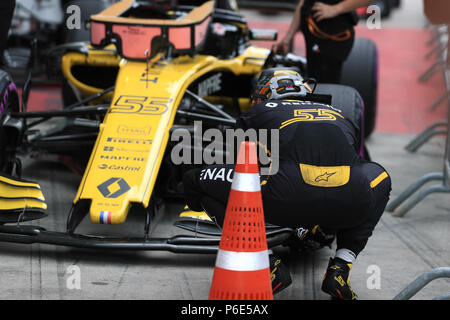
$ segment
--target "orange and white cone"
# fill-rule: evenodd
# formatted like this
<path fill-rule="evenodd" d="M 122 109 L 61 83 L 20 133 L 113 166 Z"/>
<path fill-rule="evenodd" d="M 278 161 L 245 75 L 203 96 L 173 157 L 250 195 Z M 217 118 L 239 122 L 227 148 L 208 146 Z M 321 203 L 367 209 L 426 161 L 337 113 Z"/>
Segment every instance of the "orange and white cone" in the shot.
<path fill-rule="evenodd" d="M 241 145 L 230 191 L 215 268 L 209 295 L 209 300 L 272 300 L 273 297 L 270 274 L 269 257 L 266 236 L 258 165 L 255 142 L 243 142 Z"/>

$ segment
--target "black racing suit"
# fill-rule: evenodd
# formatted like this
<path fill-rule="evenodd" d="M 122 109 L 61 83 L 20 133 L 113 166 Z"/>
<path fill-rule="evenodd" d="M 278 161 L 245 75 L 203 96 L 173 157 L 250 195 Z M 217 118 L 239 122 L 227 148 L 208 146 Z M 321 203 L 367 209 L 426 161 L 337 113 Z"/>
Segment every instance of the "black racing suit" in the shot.
<path fill-rule="evenodd" d="M 311 9 L 315 2 L 322 2 L 326 4 L 333 5 L 343 0 L 306 0 L 301 11 L 301 30 L 304 36 L 306 45 L 307 65 L 308 76 L 315 78 L 322 83 L 340 83 L 343 63 L 349 55 L 354 43 L 354 26 L 357 22 L 356 17 L 353 12 L 340 15 L 336 17 L 322 20 L 318 22 L 312 19 L 313 25 L 310 25 L 308 17 L 312 17 L 314 12 Z M 317 26 L 317 29 L 313 26 Z"/>
<path fill-rule="evenodd" d="M 15 0 L 1 0 L 0 3 L 0 67 L 3 60 L 3 53 L 7 45 L 8 34 L 11 23 L 14 10 L 15 6 Z"/>
<path fill-rule="evenodd" d="M 360 145 L 359 128 L 343 117 L 339 111 L 325 104 L 287 100 L 270 100 L 254 106 L 237 120 L 237 127 L 245 130 L 249 128 L 260 129 L 279 129 L 279 169 L 277 173 L 263 178 L 266 182 L 261 187 L 265 219 L 268 223 L 294 228 L 318 225 L 329 230 L 336 230 L 338 248 L 346 248 L 358 255 L 365 246 L 383 212 L 388 201 L 391 188 L 391 181 L 385 170 L 377 163 L 366 161 L 359 156 Z M 186 202 L 191 209 L 197 211 L 205 210 L 219 225 L 223 224 L 234 165 L 213 165 L 202 169 L 195 169 L 187 172 L 184 177 L 184 189 Z"/>

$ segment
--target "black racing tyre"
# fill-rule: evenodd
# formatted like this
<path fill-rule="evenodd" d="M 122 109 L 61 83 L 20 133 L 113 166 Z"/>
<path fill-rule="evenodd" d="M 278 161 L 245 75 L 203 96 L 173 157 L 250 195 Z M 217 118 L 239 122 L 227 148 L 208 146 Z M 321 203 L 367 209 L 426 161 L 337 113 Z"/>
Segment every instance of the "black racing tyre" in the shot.
<path fill-rule="evenodd" d="M 70 16 L 71 12 L 67 13 L 67 7 L 74 5 L 80 7 L 81 19 L 81 28 L 71 30 L 65 27 L 64 30 L 64 34 L 63 38 L 65 43 L 75 42 L 90 41 L 90 30 L 85 28 L 85 22 L 89 21 L 91 15 L 96 14 L 102 11 L 108 7 L 108 0 L 73 0 L 71 1 L 65 1 L 63 2 L 65 17 L 64 21 L 69 21 L 67 20 Z"/>
<path fill-rule="evenodd" d="M 363 102 L 362 98 L 356 89 L 351 87 L 342 85 L 334 84 L 318 84 L 316 89 L 313 93 L 324 94 L 328 94 L 332 96 L 331 106 L 342 111 L 343 116 L 353 122 L 357 128 L 361 131 L 364 124 L 363 106 Z M 370 160 L 370 157 L 367 150 L 365 146 L 365 139 L 361 135 L 362 155 L 365 159 Z"/>
<path fill-rule="evenodd" d="M 377 108 L 378 82 L 378 52 L 375 43 L 371 40 L 363 38 L 356 38 L 354 45 L 350 54 L 343 66 L 341 81 L 341 84 L 355 88 L 360 94 L 364 103 L 364 136 L 367 137 L 374 131 L 376 122 Z"/>
<path fill-rule="evenodd" d="M 351 87 L 342 85 L 334 84 L 318 84 L 314 92 L 318 94 L 327 94 L 332 96 L 331 106 L 342 111 L 343 116 L 351 121 L 360 129 L 363 123 L 362 117 L 363 101 L 360 95 L 357 90 Z"/>
<path fill-rule="evenodd" d="M 16 146 L 20 143 L 21 133 L 17 127 L 5 125 L 10 118 L 10 112 L 20 112 L 20 104 L 17 89 L 11 78 L 7 72 L 0 70 L 0 172 L 12 175 L 15 166 L 16 152 Z"/>

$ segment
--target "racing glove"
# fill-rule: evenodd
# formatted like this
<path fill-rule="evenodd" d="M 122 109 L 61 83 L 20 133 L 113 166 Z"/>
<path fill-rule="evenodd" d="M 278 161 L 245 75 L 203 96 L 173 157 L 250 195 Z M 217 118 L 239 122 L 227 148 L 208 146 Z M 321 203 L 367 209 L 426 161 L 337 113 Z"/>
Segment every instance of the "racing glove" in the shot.
<path fill-rule="evenodd" d="M 311 251 L 320 249 L 326 246 L 330 248 L 335 238 L 335 234 L 325 232 L 318 224 L 311 229 L 308 229 L 301 227 L 295 229 L 293 235 L 286 241 L 285 245 L 296 251 Z"/>

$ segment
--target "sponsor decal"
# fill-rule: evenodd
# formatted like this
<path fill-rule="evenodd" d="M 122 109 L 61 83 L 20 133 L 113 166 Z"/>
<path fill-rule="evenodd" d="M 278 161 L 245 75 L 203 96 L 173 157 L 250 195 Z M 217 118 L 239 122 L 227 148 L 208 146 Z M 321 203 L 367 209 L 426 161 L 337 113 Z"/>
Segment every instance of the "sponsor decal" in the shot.
<path fill-rule="evenodd" d="M 158 81 L 158 77 L 156 76 L 160 75 L 160 71 L 152 68 L 155 66 L 154 64 L 150 66 L 149 66 L 147 61 L 147 65 L 145 71 L 146 72 L 143 72 L 140 78 L 140 81 L 145 82 L 145 87 L 148 88 L 148 83 L 151 82 L 156 84 Z M 149 51 L 146 51 L 146 55 L 147 53 Z M 150 76 L 153 75 L 153 77 Z"/>
<path fill-rule="evenodd" d="M 210 168 L 206 169 L 203 169 L 200 174 L 200 180 L 210 180 L 217 181 L 217 180 L 232 182 L 233 169 L 219 168 Z"/>
<path fill-rule="evenodd" d="M 122 135 L 126 135 L 141 136 L 149 135 L 151 131 L 151 127 L 150 126 L 138 127 L 132 127 L 125 125 L 119 125 L 117 128 L 117 133 Z"/>
<path fill-rule="evenodd" d="M 336 172 L 332 172 L 332 173 L 325 172 L 325 173 L 316 177 L 315 180 L 317 182 L 323 181 L 328 182 L 330 177 L 335 174 L 336 174 Z"/>
<path fill-rule="evenodd" d="M 98 165 L 98 168 L 104 170 L 111 170 L 120 171 L 135 172 L 140 171 L 141 167 L 126 166 L 116 165 L 112 164 L 112 165 L 105 164 L 102 164 Z"/>
<path fill-rule="evenodd" d="M 122 144 L 141 145 L 150 145 L 152 144 L 152 140 L 150 139 L 146 139 L 128 138 L 124 138 L 108 137 L 106 142 Z"/>
<path fill-rule="evenodd" d="M 265 106 L 270 108 L 274 108 L 278 106 L 278 103 L 274 102 L 269 102 L 265 104 Z"/>
<path fill-rule="evenodd" d="M 143 162 L 147 159 L 146 158 L 142 157 L 134 157 L 124 156 L 106 155 L 100 155 L 100 159 L 111 160 L 128 161 L 132 161 Z"/>
<path fill-rule="evenodd" d="M 104 182 L 97 186 L 98 189 L 102 195 L 106 198 L 117 198 L 125 193 L 130 190 L 130 187 L 126 181 L 122 178 L 113 177 Z"/>
<path fill-rule="evenodd" d="M 273 102 L 269 101 L 265 103 L 266 108 L 267 107 L 274 108 L 280 106 L 278 105 L 285 106 L 298 106 L 317 107 L 323 107 L 328 108 L 334 110 L 338 112 L 342 112 L 341 110 L 330 105 L 317 102 L 305 101 L 289 100 L 285 100 L 283 101 Z"/>
<path fill-rule="evenodd" d="M 198 95 L 202 97 L 207 96 L 213 93 L 220 91 L 222 88 L 222 81 L 221 77 L 222 75 L 221 73 L 217 73 L 199 83 L 198 88 Z"/>
<path fill-rule="evenodd" d="M 150 149 L 133 149 L 118 147 L 109 146 L 105 146 L 103 150 L 103 151 L 108 152 L 112 152 L 116 151 L 117 152 L 122 152 L 139 153 L 146 153 L 150 152 Z"/>

